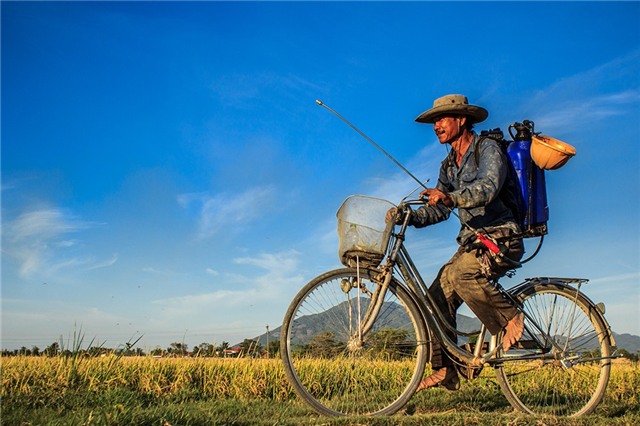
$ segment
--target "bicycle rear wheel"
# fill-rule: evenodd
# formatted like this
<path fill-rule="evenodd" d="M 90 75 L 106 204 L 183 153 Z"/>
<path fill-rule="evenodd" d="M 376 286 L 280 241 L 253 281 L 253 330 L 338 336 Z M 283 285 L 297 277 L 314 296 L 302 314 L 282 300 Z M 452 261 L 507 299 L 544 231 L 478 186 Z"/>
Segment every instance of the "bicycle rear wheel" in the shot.
<path fill-rule="evenodd" d="M 513 358 L 496 365 L 497 379 L 506 397 L 513 406 L 523 412 L 536 415 L 579 416 L 591 413 L 603 398 L 610 374 L 611 359 L 601 359 L 610 356 L 611 352 L 608 327 L 592 302 L 572 287 L 550 283 L 538 283 L 533 286 L 527 287 L 517 296 L 529 318 L 525 319 L 525 331 L 520 341 L 508 351 L 499 355 L 505 358 Z M 540 330 L 553 339 L 555 346 L 544 339 Z M 499 342 L 503 336 L 498 335 Z"/>
<path fill-rule="evenodd" d="M 356 269 L 340 269 L 325 273 L 310 282 L 297 294 L 286 313 L 281 331 L 281 355 L 287 376 L 297 394 L 320 414 L 332 416 L 351 415 L 375 415 L 392 414 L 404 406 L 414 393 L 422 377 L 430 351 L 427 339 L 428 334 L 418 308 L 411 296 L 397 281 L 392 280 L 371 330 L 360 340 L 358 331 L 372 300 L 371 294 L 377 285 L 371 280 L 377 272 L 372 270 L 360 270 L 360 285 Z"/>

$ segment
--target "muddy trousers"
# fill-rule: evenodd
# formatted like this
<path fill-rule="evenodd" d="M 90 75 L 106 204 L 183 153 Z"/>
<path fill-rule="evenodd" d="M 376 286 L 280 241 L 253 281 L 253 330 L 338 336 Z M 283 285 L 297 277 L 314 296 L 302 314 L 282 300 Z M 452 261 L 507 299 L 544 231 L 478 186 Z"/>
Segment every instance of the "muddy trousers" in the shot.
<path fill-rule="evenodd" d="M 489 274 L 481 261 L 484 252 L 480 250 L 466 251 L 462 246 L 454 255 L 441 269 L 428 291 L 443 314 L 444 318 L 455 328 L 457 308 L 464 302 L 493 335 L 501 331 L 512 318 L 516 315 L 517 311 L 510 301 L 504 298 L 488 278 L 496 279 L 505 274 L 509 268 L 505 265 L 494 264 Z M 436 370 L 444 367 L 453 366 L 453 361 L 443 352 L 439 341 L 432 332 L 431 336 L 432 348 L 432 368 Z M 520 239 L 505 253 L 511 258 L 519 260 L 522 256 L 524 250 Z M 447 335 L 457 343 L 457 334 L 447 331 Z"/>

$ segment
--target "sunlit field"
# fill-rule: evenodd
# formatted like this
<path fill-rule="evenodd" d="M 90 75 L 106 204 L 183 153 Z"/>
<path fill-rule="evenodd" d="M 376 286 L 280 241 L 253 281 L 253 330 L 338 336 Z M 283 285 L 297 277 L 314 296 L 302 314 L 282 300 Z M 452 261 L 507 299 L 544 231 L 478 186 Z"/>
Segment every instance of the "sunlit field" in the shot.
<path fill-rule="evenodd" d="M 457 392 L 435 389 L 414 396 L 404 411 L 390 417 L 349 419 L 320 417 L 308 408 L 295 394 L 286 379 L 280 359 L 254 359 L 119 357 L 111 355 L 103 357 L 28 357 L 22 356 L 1 358 L 2 387 L 0 396 L 2 403 L 2 425 L 88 425 L 92 424 L 119 425 L 170 425 L 255 424 L 259 425 L 300 424 L 373 424 L 377 425 L 408 424 L 529 424 L 534 425 L 595 424 L 640 424 L 640 366 L 623 361 L 615 363 L 605 398 L 593 415 L 582 418 L 535 418 L 516 413 L 501 393 L 492 370 L 487 367 L 475 381 L 463 381 L 462 388 Z M 318 383 L 322 382 L 323 371 L 340 368 L 339 363 L 333 364 L 325 360 L 317 363 Z M 386 371 L 385 377 L 393 379 L 393 372 Z M 372 377 L 373 383 L 380 378 Z"/>

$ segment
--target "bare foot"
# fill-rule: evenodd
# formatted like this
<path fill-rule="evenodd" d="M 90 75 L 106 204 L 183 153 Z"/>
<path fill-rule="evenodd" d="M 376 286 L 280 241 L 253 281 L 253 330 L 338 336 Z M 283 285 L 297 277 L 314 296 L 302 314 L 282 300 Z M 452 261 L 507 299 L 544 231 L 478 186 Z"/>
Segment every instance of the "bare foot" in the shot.
<path fill-rule="evenodd" d="M 457 373 L 454 367 L 445 367 L 436 371 L 421 382 L 416 392 L 438 386 L 442 386 L 449 390 L 458 390 L 460 387 L 460 381 Z"/>
<path fill-rule="evenodd" d="M 505 328 L 502 345 L 503 352 L 507 352 L 521 337 L 523 333 L 524 329 L 524 315 L 519 312 L 509 321 Z"/>

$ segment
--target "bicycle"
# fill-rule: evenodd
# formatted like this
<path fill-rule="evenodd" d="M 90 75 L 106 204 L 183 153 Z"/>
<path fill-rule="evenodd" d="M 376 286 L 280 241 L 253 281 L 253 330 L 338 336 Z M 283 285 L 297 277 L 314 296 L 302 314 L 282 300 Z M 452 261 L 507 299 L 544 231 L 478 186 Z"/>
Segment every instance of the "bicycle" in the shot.
<path fill-rule="evenodd" d="M 489 336 L 484 326 L 472 332 L 456 331 L 444 318 L 427 291 L 427 287 L 404 244 L 411 208 L 425 202 L 420 199 L 402 201 L 398 207 L 405 217 L 396 233 L 394 224 L 385 222 L 385 214 L 394 204 L 384 200 L 362 196 L 350 196 L 338 210 L 339 256 L 346 267 L 321 274 L 301 289 L 286 312 L 281 330 L 281 355 L 287 377 L 296 393 L 318 413 L 329 416 L 390 415 L 402 409 L 416 392 L 431 354 L 430 335 L 439 339 L 445 352 L 456 362 L 459 373 L 469 380 L 476 379 L 485 366 L 493 367 L 502 392 L 515 409 L 533 415 L 579 416 L 591 413 L 602 400 L 608 383 L 615 344 L 610 328 L 604 316 L 604 305 L 594 303 L 580 290 L 588 279 L 548 277 L 529 278 L 506 291 L 498 282 L 494 283 L 504 296 L 512 300 L 525 317 L 525 330 L 521 339 L 506 352 L 501 349 L 502 335 Z M 446 329 L 469 341 L 461 347 L 446 335 Z"/>

